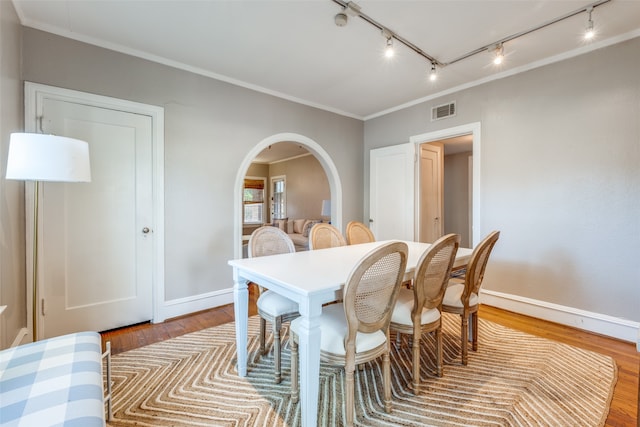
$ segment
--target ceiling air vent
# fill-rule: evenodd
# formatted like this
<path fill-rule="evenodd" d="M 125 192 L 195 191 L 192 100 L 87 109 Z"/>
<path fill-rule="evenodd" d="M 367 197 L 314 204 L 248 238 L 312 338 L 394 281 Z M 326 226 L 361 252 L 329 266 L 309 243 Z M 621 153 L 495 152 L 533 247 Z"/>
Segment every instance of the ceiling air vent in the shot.
<path fill-rule="evenodd" d="M 432 107 L 431 114 L 431 120 L 433 121 L 457 115 L 456 114 L 456 106 L 454 101 L 450 103 Z"/>

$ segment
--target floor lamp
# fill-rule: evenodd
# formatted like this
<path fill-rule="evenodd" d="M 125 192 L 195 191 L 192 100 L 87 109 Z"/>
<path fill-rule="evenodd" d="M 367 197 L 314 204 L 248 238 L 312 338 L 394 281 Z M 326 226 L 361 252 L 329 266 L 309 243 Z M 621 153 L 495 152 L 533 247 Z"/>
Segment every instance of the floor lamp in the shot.
<path fill-rule="evenodd" d="M 12 133 L 10 139 L 6 178 L 16 180 L 33 181 L 34 188 L 33 217 L 32 291 L 32 327 L 33 341 L 38 340 L 37 327 L 38 284 L 37 278 L 38 272 L 38 232 L 39 228 L 38 213 L 39 190 L 40 182 L 90 182 L 91 178 L 88 143 L 80 140 L 59 136 L 30 133 Z"/>

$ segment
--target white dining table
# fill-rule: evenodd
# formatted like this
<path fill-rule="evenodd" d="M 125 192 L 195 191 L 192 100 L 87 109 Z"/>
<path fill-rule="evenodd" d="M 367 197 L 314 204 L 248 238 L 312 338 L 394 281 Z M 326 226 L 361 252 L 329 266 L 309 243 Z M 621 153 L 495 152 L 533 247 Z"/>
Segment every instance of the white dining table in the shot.
<path fill-rule="evenodd" d="M 301 320 L 299 335 L 299 355 L 301 422 L 303 427 L 315 427 L 317 423 L 317 414 L 319 387 L 320 357 L 320 333 L 319 318 L 324 304 L 338 299 L 351 271 L 361 258 L 389 240 L 369 243 L 252 258 L 229 260 L 228 264 L 233 267 L 234 293 L 234 304 L 237 352 L 237 373 L 244 378 L 247 374 L 248 310 L 248 283 L 252 282 L 261 285 L 298 303 Z M 404 280 L 410 280 L 421 255 L 430 247 L 430 243 L 423 243 L 406 241 L 409 251 Z M 454 268 L 463 267 L 468 263 L 472 250 L 467 248 L 459 248 Z"/>

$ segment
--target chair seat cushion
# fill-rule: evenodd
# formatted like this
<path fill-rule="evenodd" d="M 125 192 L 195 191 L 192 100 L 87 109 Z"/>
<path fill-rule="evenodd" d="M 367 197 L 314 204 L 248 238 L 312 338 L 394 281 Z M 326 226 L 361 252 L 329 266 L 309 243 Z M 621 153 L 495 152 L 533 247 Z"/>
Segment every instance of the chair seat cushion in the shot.
<path fill-rule="evenodd" d="M 407 289 L 400 289 L 394 310 L 391 319 L 391 323 L 410 326 L 414 324 L 413 323 L 411 316 L 414 303 L 414 295 L 413 290 Z M 423 308 L 421 318 L 421 325 L 432 323 L 438 320 L 441 316 L 440 312 L 437 308 L 427 309 Z"/>
<path fill-rule="evenodd" d="M 454 307 L 463 308 L 463 304 L 461 300 L 462 294 L 464 290 L 464 284 L 455 283 L 457 284 L 450 284 L 447 288 L 443 300 L 443 305 Z M 478 305 L 478 296 L 474 293 L 472 293 L 469 298 L 469 305 L 470 307 Z"/>
<path fill-rule="evenodd" d="M 338 355 L 346 355 L 346 350 L 344 346 L 344 340 L 348 331 L 347 323 L 344 311 L 343 304 L 333 304 L 323 307 L 323 311 L 320 317 L 321 339 L 321 352 L 326 352 Z M 378 347 L 386 342 L 386 335 L 381 331 L 377 331 L 372 333 L 357 333 L 356 338 L 356 353 L 360 353 L 368 351 Z M 291 329 L 299 336 L 299 325 L 302 318 L 297 318 L 291 322 Z"/>
<path fill-rule="evenodd" d="M 275 317 L 290 313 L 294 313 L 298 311 L 298 304 L 291 300 L 274 292 L 268 290 L 260 295 L 257 302 L 257 306 L 260 311 L 267 313 Z"/>

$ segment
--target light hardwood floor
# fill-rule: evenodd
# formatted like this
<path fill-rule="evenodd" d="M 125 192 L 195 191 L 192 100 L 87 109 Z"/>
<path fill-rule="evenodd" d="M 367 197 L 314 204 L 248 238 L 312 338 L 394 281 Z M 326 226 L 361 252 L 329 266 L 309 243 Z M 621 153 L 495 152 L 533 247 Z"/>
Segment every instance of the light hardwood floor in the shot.
<path fill-rule="evenodd" d="M 637 418 L 638 392 L 640 388 L 638 382 L 639 375 L 640 357 L 634 344 L 621 341 L 522 315 L 483 305 L 478 313 L 480 317 L 511 328 L 535 335 L 558 341 L 611 356 L 616 361 L 618 368 L 618 378 L 615 388 L 609 414 L 605 426 L 610 427 L 640 427 Z M 102 335 L 103 341 L 111 341 L 112 351 L 115 354 L 205 328 L 220 325 L 234 320 L 233 305 L 220 307 L 169 320 L 159 324 L 142 324 L 105 332 Z M 255 294 L 251 292 L 250 314 L 256 314 L 255 305 Z"/>

